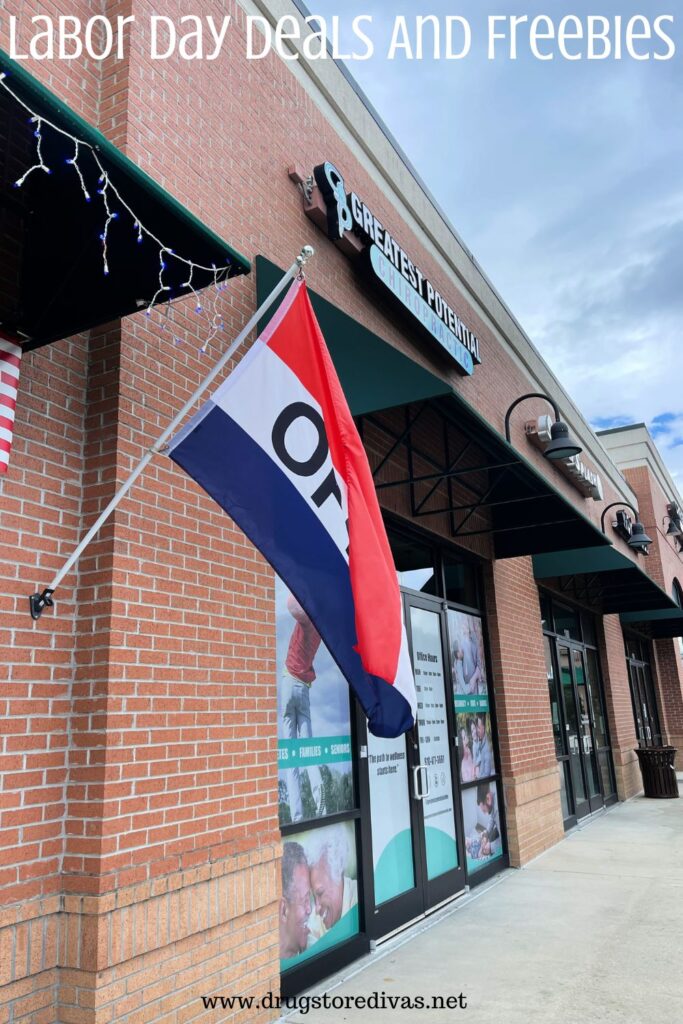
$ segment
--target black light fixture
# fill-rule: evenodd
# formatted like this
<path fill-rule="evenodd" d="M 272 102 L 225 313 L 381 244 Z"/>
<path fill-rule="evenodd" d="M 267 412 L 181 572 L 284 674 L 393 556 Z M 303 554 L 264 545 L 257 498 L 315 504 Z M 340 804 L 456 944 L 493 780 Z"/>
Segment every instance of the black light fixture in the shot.
<path fill-rule="evenodd" d="M 681 519 L 681 512 L 676 502 L 672 502 L 667 505 L 667 514 L 663 520 L 663 524 L 669 519 L 669 524 L 667 530 L 667 536 L 679 537 L 683 535 L 683 523 Z"/>
<path fill-rule="evenodd" d="M 527 399 L 538 398 L 546 400 L 552 406 L 556 419 L 551 428 L 551 440 L 543 451 L 544 456 L 551 461 L 560 461 L 568 459 L 581 453 L 583 449 L 571 436 L 567 424 L 561 420 L 557 404 L 551 397 L 543 393 L 529 393 L 520 397 L 512 403 L 505 416 L 505 433 L 507 442 L 511 442 L 510 429 L 510 421 L 511 415 L 516 406 Z"/>
<path fill-rule="evenodd" d="M 653 543 L 652 539 L 648 536 L 635 508 L 626 502 L 618 501 L 606 506 L 602 513 L 601 522 L 602 533 L 605 533 L 605 518 L 608 511 L 615 507 L 627 508 L 634 516 L 633 520 L 625 514 L 617 514 L 617 520 L 612 524 L 626 541 L 629 547 L 639 553 L 648 554 L 648 547 Z"/>

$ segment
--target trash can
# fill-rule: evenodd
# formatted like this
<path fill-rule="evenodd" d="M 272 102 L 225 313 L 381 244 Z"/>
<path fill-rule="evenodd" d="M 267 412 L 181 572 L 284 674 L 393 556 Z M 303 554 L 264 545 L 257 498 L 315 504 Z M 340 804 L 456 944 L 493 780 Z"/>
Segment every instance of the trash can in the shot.
<path fill-rule="evenodd" d="M 674 765 L 676 748 L 672 746 L 658 746 L 656 747 L 643 747 L 636 750 L 639 760 L 643 782 L 644 796 L 651 798 L 679 798 L 678 782 Z"/>

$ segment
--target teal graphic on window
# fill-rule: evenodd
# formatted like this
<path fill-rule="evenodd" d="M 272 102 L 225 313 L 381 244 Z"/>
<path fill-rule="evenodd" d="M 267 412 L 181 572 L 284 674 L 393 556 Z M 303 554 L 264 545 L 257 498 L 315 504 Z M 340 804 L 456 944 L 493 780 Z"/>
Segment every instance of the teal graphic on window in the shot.
<path fill-rule="evenodd" d="M 314 819 L 352 809 L 354 805 L 350 719 L 349 688 L 329 654 L 311 620 L 280 580 L 276 578 L 276 656 L 278 687 L 278 744 L 279 820 L 281 825 Z"/>
<path fill-rule="evenodd" d="M 382 739 L 368 733 L 368 765 L 370 792 L 372 849 L 373 855 L 375 906 L 383 903 L 413 888 L 415 884 L 413 857 L 411 821 L 405 735 L 394 739 Z"/>

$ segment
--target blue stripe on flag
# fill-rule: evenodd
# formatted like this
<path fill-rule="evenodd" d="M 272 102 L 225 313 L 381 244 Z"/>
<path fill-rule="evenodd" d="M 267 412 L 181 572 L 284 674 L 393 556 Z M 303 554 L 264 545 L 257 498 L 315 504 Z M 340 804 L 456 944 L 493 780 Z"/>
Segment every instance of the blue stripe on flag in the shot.
<path fill-rule="evenodd" d="M 234 520 L 272 566 L 301 604 L 318 630 L 325 644 L 358 698 L 367 716 L 371 730 L 377 736 L 394 737 L 408 730 L 413 723 L 410 706 L 394 685 L 366 673 L 354 648 L 357 642 L 353 600 L 348 565 L 327 532 L 294 485 L 252 438 L 221 409 L 215 405 L 190 432 L 181 436 L 169 454 Z"/>

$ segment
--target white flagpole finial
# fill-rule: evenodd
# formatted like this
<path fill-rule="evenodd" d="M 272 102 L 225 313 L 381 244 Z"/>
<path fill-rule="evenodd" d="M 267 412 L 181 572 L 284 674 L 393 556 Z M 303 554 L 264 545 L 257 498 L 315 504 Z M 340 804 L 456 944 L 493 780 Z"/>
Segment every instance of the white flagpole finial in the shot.
<path fill-rule="evenodd" d="M 310 245 L 305 245 L 296 259 L 297 264 L 302 267 L 314 256 L 315 252 L 314 248 Z"/>

